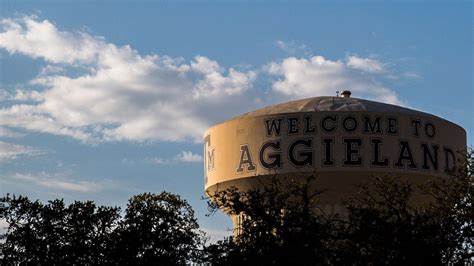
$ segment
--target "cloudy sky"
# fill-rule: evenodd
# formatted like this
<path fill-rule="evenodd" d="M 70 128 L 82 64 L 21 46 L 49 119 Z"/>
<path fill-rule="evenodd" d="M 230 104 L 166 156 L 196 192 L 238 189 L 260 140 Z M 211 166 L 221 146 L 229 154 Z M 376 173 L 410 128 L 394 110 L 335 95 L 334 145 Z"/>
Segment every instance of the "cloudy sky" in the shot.
<path fill-rule="evenodd" d="M 229 233 L 230 221 L 222 214 L 206 217 L 206 203 L 203 199 L 202 133 L 207 127 L 242 113 L 286 100 L 335 94 L 337 90 L 350 89 L 355 97 L 376 100 L 430 112 L 459 124 L 468 131 L 468 144 L 473 145 L 473 106 L 472 5 L 470 1 L 428 3 L 424 1 L 380 4 L 371 1 L 356 3 L 307 2 L 271 4 L 263 0 L 254 5 L 249 2 L 181 2 L 177 3 L 86 1 L 0 1 L 0 194 L 14 193 L 44 200 L 61 197 L 68 201 L 92 199 L 101 204 L 124 206 L 131 195 L 147 191 L 158 192 L 165 190 L 180 194 L 189 201 L 196 211 L 200 224 L 212 235 L 218 237 Z"/>

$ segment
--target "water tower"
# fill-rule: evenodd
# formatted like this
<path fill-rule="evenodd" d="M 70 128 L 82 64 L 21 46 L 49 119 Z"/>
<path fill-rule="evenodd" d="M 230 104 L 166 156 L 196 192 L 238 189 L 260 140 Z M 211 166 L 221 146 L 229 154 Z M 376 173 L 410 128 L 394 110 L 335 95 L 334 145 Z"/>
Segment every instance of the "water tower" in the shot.
<path fill-rule="evenodd" d="M 280 177 L 308 175 L 314 172 L 317 176 L 317 186 L 327 190 L 321 196 L 321 201 L 326 207 L 338 211 L 342 198 L 353 192 L 357 185 L 367 180 L 371 175 L 389 175 L 407 179 L 415 183 L 419 183 L 433 177 L 446 177 L 446 170 L 455 166 L 458 151 L 466 148 L 466 132 L 462 127 L 435 115 L 398 106 L 356 98 L 352 98 L 350 91 L 343 91 L 340 97 L 317 97 L 287 102 L 267 107 L 244 114 L 209 128 L 204 134 L 205 178 L 205 192 L 211 196 L 216 192 L 235 186 L 241 190 L 258 187 L 260 179 L 268 177 Z"/>

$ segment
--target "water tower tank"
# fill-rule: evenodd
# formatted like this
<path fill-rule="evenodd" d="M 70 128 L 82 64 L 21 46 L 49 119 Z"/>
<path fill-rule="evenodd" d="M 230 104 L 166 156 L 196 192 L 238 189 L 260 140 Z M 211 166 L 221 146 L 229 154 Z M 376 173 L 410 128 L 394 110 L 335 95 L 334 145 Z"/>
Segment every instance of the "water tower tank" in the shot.
<path fill-rule="evenodd" d="M 321 199 L 326 206 L 337 210 L 342 198 L 354 191 L 356 185 L 365 181 L 372 175 L 393 175 L 418 183 L 432 177 L 446 177 L 446 170 L 455 166 L 458 151 L 466 148 L 466 134 L 464 129 L 453 123 L 434 115 L 394 105 L 350 97 L 350 92 L 344 90 L 339 97 L 317 97 L 287 102 L 267 107 L 244 114 L 209 128 L 204 134 L 205 192 L 211 196 L 216 192 L 234 186 L 242 190 L 258 187 L 259 179 L 270 177 L 296 177 L 316 173 L 317 186 L 326 190 Z"/>

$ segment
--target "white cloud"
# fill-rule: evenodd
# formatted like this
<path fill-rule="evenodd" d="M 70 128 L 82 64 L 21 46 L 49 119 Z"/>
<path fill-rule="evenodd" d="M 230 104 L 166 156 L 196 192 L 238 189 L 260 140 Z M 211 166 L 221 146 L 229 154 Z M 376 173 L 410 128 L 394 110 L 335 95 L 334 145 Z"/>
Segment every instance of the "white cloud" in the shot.
<path fill-rule="evenodd" d="M 49 21 L 27 16 L 15 19 L 4 19 L 0 21 L 0 48 L 12 53 L 17 53 L 44 60 L 46 65 L 26 89 L 19 89 L 12 95 L 0 91 L 1 95 L 12 103 L 0 109 L 0 126 L 71 137 L 85 142 L 118 141 L 126 140 L 133 141 L 201 141 L 204 130 L 211 125 L 255 108 L 294 98 L 334 95 L 336 90 L 349 89 L 361 96 L 393 103 L 400 103 L 394 92 L 376 82 L 373 76 L 383 64 L 372 59 L 350 57 L 343 61 L 332 61 L 319 56 L 298 59 L 293 57 L 269 64 L 265 71 L 243 70 L 222 67 L 219 63 L 204 56 L 198 56 L 188 62 L 183 59 L 157 55 L 141 55 L 130 46 L 120 46 L 107 42 L 103 37 L 93 36 L 87 33 L 62 31 Z M 258 73 L 277 79 L 271 85 L 271 90 L 253 88 Z M 288 48 L 292 46 L 281 41 L 280 46 Z M 306 48 L 295 43 L 296 48 Z"/>
<path fill-rule="evenodd" d="M 9 19 L 3 19 L 0 21 L 5 31 L 0 34 L 0 45 L 10 53 L 21 53 L 36 58 L 43 58 L 48 61 L 55 63 L 65 63 L 90 62 L 100 55 L 97 53 L 106 43 L 81 32 L 75 34 L 60 31 L 51 23 L 47 20 L 39 21 L 34 17 L 29 17 L 25 16 L 19 20 Z"/>
<path fill-rule="evenodd" d="M 34 156 L 39 155 L 44 153 L 31 147 L 20 145 L 0 141 L 0 161 L 3 161 L 15 159 L 19 157 L 20 156 Z"/>
<path fill-rule="evenodd" d="M 280 49 L 286 53 L 291 54 L 291 55 L 296 54 L 300 52 L 307 54 L 308 52 L 308 47 L 303 43 L 298 42 L 294 40 L 286 42 L 281 40 L 277 40 L 275 43 L 276 46 Z"/>
<path fill-rule="evenodd" d="M 203 161 L 203 157 L 201 155 L 192 153 L 191 151 L 182 151 L 181 153 L 177 155 L 175 159 L 182 162 L 201 162 Z"/>
<path fill-rule="evenodd" d="M 19 102 L 26 101 L 40 101 L 41 99 L 41 95 L 39 92 L 35 91 L 30 91 L 23 89 L 16 88 L 14 92 L 7 90 L 4 89 L 0 89 L 0 100 L 5 101 L 15 101 Z"/>
<path fill-rule="evenodd" d="M 9 129 L 11 128 L 5 127 L 0 126 L 0 137 L 3 138 L 17 138 L 25 136 L 23 135 L 25 134 Z"/>
<path fill-rule="evenodd" d="M 181 151 L 180 153 L 175 156 L 171 158 L 156 157 L 152 157 L 144 158 L 136 160 L 135 159 L 123 158 L 122 161 L 123 164 L 129 164 L 127 165 L 144 163 L 146 164 L 161 165 L 177 164 L 175 163 L 183 162 L 188 163 L 201 162 L 203 161 L 203 157 L 201 155 L 192 153 L 191 151 Z"/>
<path fill-rule="evenodd" d="M 359 70 L 370 73 L 382 73 L 386 72 L 386 69 L 384 64 L 383 64 L 377 60 L 368 58 L 363 58 L 355 56 L 349 56 L 347 59 L 346 65 L 351 68 Z"/>
<path fill-rule="evenodd" d="M 395 92 L 379 84 L 373 77 L 352 69 L 348 67 L 348 63 L 343 61 L 333 61 L 320 56 L 315 56 L 308 59 L 291 57 L 287 58 L 280 62 L 272 62 L 267 67 L 267 72 L 278 79 L 273 83 L 272 88 L 275 91 L 292 98 L 313 97 L 323 95 L 335 95 L 336 91 L 340 91 L 346 89 L 356 92 L 359 97 L 363 96 L 385 102 L 397 104 L 401 104 Z"/>
<path fill-rule="evenodd" d="M 251 87 L 257 73 L 251 71 L 242 72 L 232 68 L 226 71 L 214 61 L 202 56 L 197 57 L 188 64 L 181 59 L 155 55 L 141 56 L 129 46 L 118 46 L 105 42 L 103 38 L 93 36 L 80 32 L 75 34 L 58 30 L 56 26 L 46 20 L 41 21 L 31 17 L 24 17 L 16 20 L 8 19 L 2 20 L 3 30 L 0 34 L 0 47 L 12 53 L 20 53 L 36 58 L 41 58 L 51 64 L 61 64 L 73 67 L 77 64 L 87 64 L 90 71 L 76 77 L 60 74 L 56 71 L 44 71 L 31 83 L 44 89 L 32 91 L 17 92 L 17 100 L 29 99 L 35 101 L 33 104 L 19 104 L 6 108 L 0 109 L 1 124 L 39 132 L 69 136 L 83 141 L 148 140 L 182 141 L 187 139 L 199 141 L 205 128 L 212 122 L 225 118 L 227 114 L 236 114 L 242 104 L 249 101 L 251 93 L 244 93 Z M 207 113 L 214 108 L 219 108 L 223 111 L 221 115 Z"/>
<path fill-rule="evenodd" d="M 42 172 L 38 174 L 28 174 L 16 173 L 12 175 L 6 176 L 2 176 L 2 179 L 7 179 L 26 184 L 34 185 L 51 189 L 59 190 L 63 191 L 84 192 L 99 192 L 104 189 L 104 185 L 99 183 L 88 181 L 80 180 L 76 180 L 71 178 L 65 179 L 59 174 L 51 174 Z"/>
<path fill-rule="evenodd" d="M 169 164 L 170 162 L 170 160 L 161 158 L 159 157 L 153 157 L 155 158 L 151 158 L 145 159 L 145 162 L 152 164 L 158 165 L 162 165 Z"/>
<path fill-rule="evenodd" d="M 402 74 L 403 77 L 409 79 L 419 79 L 420 77 L 420 75 L 418 73 L 414 72 L 406 72 Z"/>
<path fill-rule="evenodd" d="M 18 89 L 15 91 L 15 95 L 13 95 L 10 99 L 10 100 L 21 101 L 40 101 L 44 98 L 42 98 L 42 94 L 37 91 L 30 91 Z"/>

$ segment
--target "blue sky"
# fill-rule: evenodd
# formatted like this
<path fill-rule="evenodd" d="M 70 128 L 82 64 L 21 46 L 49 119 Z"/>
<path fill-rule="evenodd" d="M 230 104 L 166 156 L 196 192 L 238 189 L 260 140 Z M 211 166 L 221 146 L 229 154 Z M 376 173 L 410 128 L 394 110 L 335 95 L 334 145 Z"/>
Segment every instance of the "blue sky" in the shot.
<path fill-rule="evenodd" d="M 189 201 L 196 211 L 201 226 L 218 238 L 232 224 L 222 213 L 206 218 L 206 203 L 203 199 L 202 131 L 211 125 L 257 108 L 292 99 L 335 94 L 336 90 L 351 89 L 353 96 L 402 105 L 432 113 L 461 125 L 468 133 L 468 143 L 472 146 L 473 131 L 472 6 L 471 1 L 361 2 L 257 2 L 181 2 L 177 3 L 86 1 L 10 1 L 0 0 L 0 192 L 21 194 L 44 200 L 61 197 L 69 201 L 92 199 L 101 204 L 124 206 L 129 196 L 147 191 L 158 192 L 165 190 L 180 194 Z"/>

